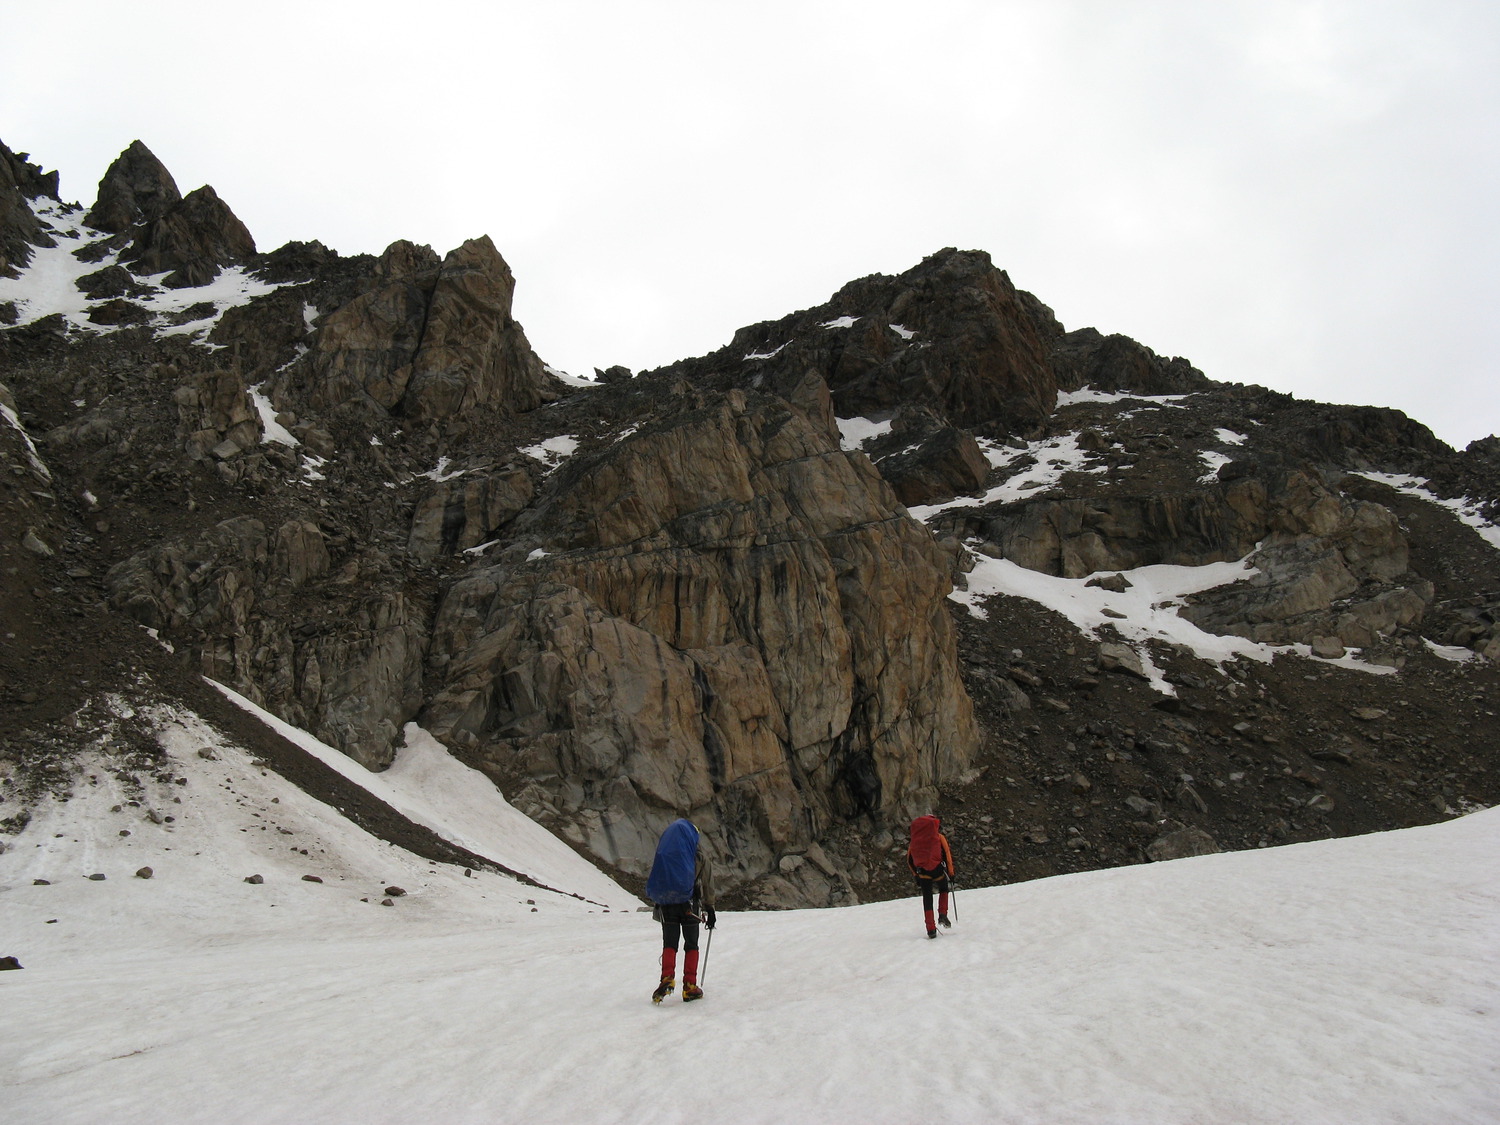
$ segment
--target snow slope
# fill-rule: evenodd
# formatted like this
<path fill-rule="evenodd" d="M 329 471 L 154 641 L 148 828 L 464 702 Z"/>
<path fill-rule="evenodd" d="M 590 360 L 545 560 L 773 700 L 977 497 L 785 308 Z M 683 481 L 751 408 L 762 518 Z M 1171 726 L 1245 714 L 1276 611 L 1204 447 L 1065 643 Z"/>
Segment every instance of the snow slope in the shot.
<path fill-rule="evenodd" d="M 525 875 L 550 888 L 577 895 L 601 905 L 633 908 L 638 901 L 555 837 L 509 805 L 498 789 L 483 775 L 460 762 L 416 724 L 407 724 L 394 762 L 386 771 L 376 774 L 306 732 L 294 728 L 222 684 L 208 680 L 219 692 L 304 750 L 412 820 L 460 847 Z"/>
<path fill-rule="evenodd" d="M 181 713 L 164 714 L 165 741 L 187 785 L 149 786 L 138 798 L 101 770 L 79 780 L 74 800 L 47 805 L 0 861 L 0 953 L 18 956 L 25 971 L 0 974 L 0 1099 L 6 1123 L 304 1122 L 822 1122 L 1476 1123 L 1500 1121 L 1500 809 L 1402 832 L 1102 871 L 960 893 L 954 930 L 927 942 L 914 899 L 835 910 L 723 915 L 707 954 L 703 1003 L 650 1005 L 659 933 L 649 917 L 431 863 L 371 838 Z M 420 753 L 399 788 L 439 796 Z M 550 873 L 560 881 L 601 877 L 576 856 Z M 391 881 L 409 890 L 386 909 L 378 898 Z M 146 809 L 172 809 L 173 823 L 147 821 Z M 150 881 L 130 877 L 143 861 L 156 868 Z"/>
<path fill-rule="evenodd" d="M 77 256 L 112 236 L 84 224 L 84 210 L 76 206 L 38 197 L 30 205 L 55 244 L 50 247 L 33 247 L 30 260 L 14 278 L 0 277 L 0 303 L 15 301 L 18 314 L 17 325 L 26 325 L 51 315 L 60 315 L 72 330 L 95 335 L 117 331 L 119 326 L 97 325 L 88 319 L 90 312 L 108 300 L 87 297 L 76 285 L 81 278 L 119 263 L 119 251 L 112 251 L 92 262 Z M 160 286 L 167 273 L 137 278 L 147 291 L 133 300 L 150 314 L 149 325 L 157 336 L 187 335 L 201 344 L 226 310 L 278 289 L 279 285 L 262 281 L 239 266 L 224 267 L 208 285 L 169 290 Z M 214 307 L 208 315 L 177 324 L 186 311 L 204 302 Z"/>

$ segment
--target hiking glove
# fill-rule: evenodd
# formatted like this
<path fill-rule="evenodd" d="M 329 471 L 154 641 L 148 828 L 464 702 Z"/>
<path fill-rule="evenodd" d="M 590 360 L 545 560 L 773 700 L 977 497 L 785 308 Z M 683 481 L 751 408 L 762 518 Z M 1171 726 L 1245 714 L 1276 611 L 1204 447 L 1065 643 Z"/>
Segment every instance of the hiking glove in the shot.
<path fill-rule="evenodd" d="M 716 914 L 713 907 L 707 907 L 705 910 L 705 924 L 707 929 L 711 930 L 715 928 L 716 922 Z"/>

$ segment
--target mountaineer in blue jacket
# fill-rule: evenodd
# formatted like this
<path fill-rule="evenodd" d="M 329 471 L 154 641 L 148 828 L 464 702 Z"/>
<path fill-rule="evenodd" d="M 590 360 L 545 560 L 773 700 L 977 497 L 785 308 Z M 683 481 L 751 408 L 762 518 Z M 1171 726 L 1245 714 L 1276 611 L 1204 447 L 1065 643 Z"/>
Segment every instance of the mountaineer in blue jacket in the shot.
<path fill-rule="evenodd" d="M 711 931 L 716 925 L 715 896 L 711 863 L 700 841 L 699 831 L 688 819 L 678 818 L 664 830 L 659 840 L 646 888 L 647 897 L 654 903 L 653 917 L 661 923 L 663 935 L 660 982 L 652 994 L 652 1002 L 659 1003 L 674 990 L 677 950 L 680 939 L 684 944 L 682 1001 L 694 1001 L 704 996 L 698 978 L 700 922 Z"/>

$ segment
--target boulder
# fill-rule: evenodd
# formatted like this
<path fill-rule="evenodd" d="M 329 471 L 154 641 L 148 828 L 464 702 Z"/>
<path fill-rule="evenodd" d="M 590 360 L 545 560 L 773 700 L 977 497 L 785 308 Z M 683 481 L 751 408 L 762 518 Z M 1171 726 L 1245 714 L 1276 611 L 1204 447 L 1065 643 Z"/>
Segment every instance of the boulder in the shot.
<path fill-rule="evenodd" d="M 1098 645 L 1096 658 L 1101 670 L 1108 671 L 1116 671 L 1142 679 L 1148 678 L 1139 654 L 1128 645 L 1111 642 L 1105 642 Z"/>
<path fill-rule="evenodd" d="M 1211 834 L 1199 828 L 1189 827 L 1163 834 L 1146 847 L 1146 854 L 1151 861 L 1157 862 L 1218 853 L 1221 849 Z"/>
<path fill-rule="evenodd" d="M 178 409 L 178 432 L 186 452 L 192 459 L 202 461 L 218 455 L 222 460 L 259 444 L 262 432 L 259 416 L 239 374 L 231 369 L 211 369 L 197 374 L 174 392 L 173 399 Z M 222 446 L 226 447 L 223 455 L 215 451 Z"/>
<path fill-rule="evenodd" d="M 900 503 L 911 506 L 927 503 L 975 491 L 983 485 L 991 468 L 973 435 L 955 427 L 945 426 L 923 436 L 915 444 L 884 456 L 876 455 L 876 463 L 882 475 L 891 485 Z"/>

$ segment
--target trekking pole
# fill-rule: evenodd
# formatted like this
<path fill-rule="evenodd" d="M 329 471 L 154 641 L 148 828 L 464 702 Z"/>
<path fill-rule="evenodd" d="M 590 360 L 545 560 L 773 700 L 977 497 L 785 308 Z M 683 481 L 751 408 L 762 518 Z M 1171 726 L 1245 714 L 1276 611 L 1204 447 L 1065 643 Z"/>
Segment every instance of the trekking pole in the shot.
<path fill-rule="evenodd" d="M 949 884 L 950 898 L 950 904 L 954 921 L 958 921 L 957 900 L 957 885 L 950 880 Z"/>
<path fill-rule="evenodd" d="M 699 982 L 700 988 L 706 980 L 706 971 L 709 951 L 711 947 L 713 928 L 707 928 L 707 938 L 699 971 Z"/>

